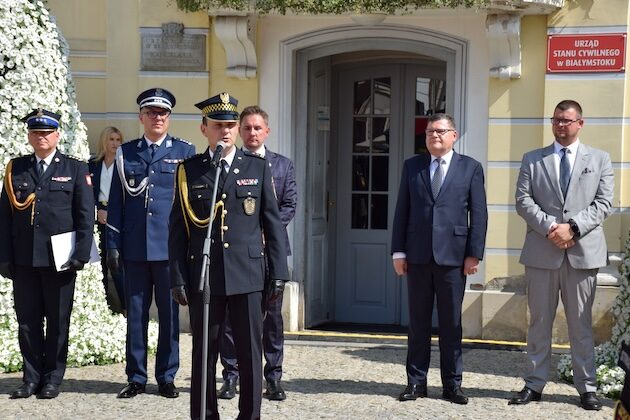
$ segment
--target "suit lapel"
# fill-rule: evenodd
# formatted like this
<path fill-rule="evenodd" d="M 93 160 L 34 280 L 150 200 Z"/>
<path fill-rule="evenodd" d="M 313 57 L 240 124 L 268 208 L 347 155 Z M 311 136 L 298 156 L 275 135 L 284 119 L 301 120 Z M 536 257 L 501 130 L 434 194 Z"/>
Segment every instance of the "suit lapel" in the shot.
<path fill-rule="evenodd" d="M 570 192 L 579 186 L 579 178 L 584 170 L 588 165 L 590 158 L 590 154 L 586 147 L 580 144 L 577 150 L 576 157 L 571 174 L 567 195 L 570 196 Z"/>
<path fill-rule="evenodd" d="M 419 175 L 420 181 L 417 186 L 419 195 L 423 196 L 427 194 L 432 198 L 433 198 L 431 187 L 430 170 L 431 158 L 430 154 L 427 153 L 423 155 L 423 158 L 420 162 Z M 425 189 L 425 192 L 423 193 L 422 189 Z"/>
<path fill-rule="evenodd" d="M 145 139 L 143 137 L 138 140 L 137 147 L 137 153 L 140 158 L 144 160 L 147 164 L 151 163 L 151 158 L 149 149 Z"/>
<path fill-rule="evenodd" d="M 547 174 L 549 183 L 552 187 L 561 202 L 564 202 L 564 196 L 563 196 L 560 184 L 558 170 L 556 166 L 556 159 L 554 153 L 554 148 L 553 144 L 543 149 L 542 154 L 542 159 L 543 165 Z"/>
<path fill-rule="evenodd" d="M 158 147 L 153 158 L 150 162 L 155 162 L 163 158 L 167 155 L 169 154 L 172 149 L 172 139 L 169 134 L 167 136 L 162 143 L 163 144 L 159 147 Z M 148 155 L 150 159 L 150 150 Z"/>
<path fill-rule="evenodd" d="M 37 166 L 37 160 L 34 154 L 32 154 L 30 159 L 30 163 L 28 167 L 28 173 L 31 175 L 32 179 L 36 181 L 35 184 L 39 184 L 40 180 L 40 177 L 37 171 L 36 164 Z"/>
<path fill-rule="evenodd" d="M 228 189 L 230 185 L 235 184 L 235 180 L 238 174 L 241 170 L 243 163 L 243 156 L 244 154 L 242 150 L 237 148 L 235 154 L 234 158 L 230 167 L 230 169 L 225 180 L 224 189 Z"/>
<path fill-rule="evenodd" d="M 440 189 L 440 193 L 438 194 L 438 198 L 443 195 L 442 192 L 448 189 L 453 179 L 456 179 L 458 171 L 461 169 L 461 155 L 454 152 L 447 172 Z"/>

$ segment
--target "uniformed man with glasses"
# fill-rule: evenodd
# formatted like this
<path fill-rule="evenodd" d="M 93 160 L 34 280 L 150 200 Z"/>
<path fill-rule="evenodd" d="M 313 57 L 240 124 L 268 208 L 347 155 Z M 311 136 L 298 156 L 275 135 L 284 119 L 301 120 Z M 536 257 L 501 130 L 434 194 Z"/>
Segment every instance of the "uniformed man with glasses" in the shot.
<path fill-rule="evenodd" d="M 144 392 L 148 377 L 147 370 L 147 343 L 149 312 L 153 295 L 155 297 L 159 320 L 159 332 L 155 371 L 159 394 L 168 398 L 176 398 L 179 394 L 174 384 L 175 376 L 179 367 L 179 328 L 178 305 L 171 299 L 168 260 L 168 219 L 174 196 L 175 173 L 178 163 L 195 154 L 195 148 L 191 143 L 168 134 L 171 110 L 175 105 L 175 96 L 165 89 L 153 88 L 141 93 L 136 99 L 140 109 L 139 120 L 144 128 L 144 135 L 140 138 L 126 143 L 117 149 L 114 173 L 111 185 L 108 207 L 107 233 L 108 265 L 113 274 L 123 266 L 127 280 L 125 284 L 125 296 L 127 311 L 126 371 L 128 383 L 118 394 L 118 398 L 131 398 Z"/>

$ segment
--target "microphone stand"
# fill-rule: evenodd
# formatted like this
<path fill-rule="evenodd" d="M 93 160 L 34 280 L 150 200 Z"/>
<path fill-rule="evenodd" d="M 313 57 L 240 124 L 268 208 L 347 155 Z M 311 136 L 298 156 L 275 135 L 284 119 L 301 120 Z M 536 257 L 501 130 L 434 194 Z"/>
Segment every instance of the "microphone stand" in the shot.
<path fill-rule="evenodd" d="M 208 337 L 209 319 L 210 297 L 210 288 L 209 275 L 212 235 L 212 230 L 214 222 L 214 210 L 216 203 L 216 197 L 218 190 L 218 183 L 221 172 L 223 169 L 218 160 L 212 160 L 211 165 L 216 167 L 213 191 L 211 201 L 209 221 L 203 247 L 201 273 L 198 285 L 197 291 L 203 293 L 203 317 L 202 348 L 202 363 L 200 401 L 200 419 L 206 419 L 206 395 L 207 391 L 208 353 Z M 214 152 L 220 156 L 221 151 L 218 147 Z"/>

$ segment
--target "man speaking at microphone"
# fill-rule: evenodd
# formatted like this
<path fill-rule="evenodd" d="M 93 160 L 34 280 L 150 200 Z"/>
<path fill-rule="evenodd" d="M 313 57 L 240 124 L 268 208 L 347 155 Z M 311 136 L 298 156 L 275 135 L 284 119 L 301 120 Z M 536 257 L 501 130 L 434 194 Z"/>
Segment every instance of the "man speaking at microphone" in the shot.
<path fill-rule="evenodd" d="M 234 144 L 238 134 L 237 100 L 226 93 L 222 93 L 195 105 L 202 110 L 201 133 L 208 139 L 209 148 L 203 153 L 188 159 L 178 166 L 175 199 L 170 217 L 169 230 L 170 273 L 173 298 L 181 305 L 190 305 L 189 311 L 193 340 L 191 399 L 191 418 L 199 418 L 201 402 L 203 330 L 203 295 L 198 291 L 203 259 L 203 246 L 209 223 L 213 222 L 209 273 L 210 295 L 209 309 L 207 390 L 205 418 L 219 418 L 215 374 L 219 348 L 219 333 L 228 310 L 233 332 L 240 377 L 239 419 L 254 419 L 260 417 L 262 393 L 262 293 L 265 283 L 265 251 L 271 284 L 281 284 L 288 279 L 284 231 L 273 189 L 271 171 L 264 158 L 236 148 Z M 215 180 L 218 184 L 215 209 L 210 208 Z M 212 162 L 219 160 L 222 169 L 218 180 Z M 282 290 L 271 289 L 271 294 L 279 295 Z"/>

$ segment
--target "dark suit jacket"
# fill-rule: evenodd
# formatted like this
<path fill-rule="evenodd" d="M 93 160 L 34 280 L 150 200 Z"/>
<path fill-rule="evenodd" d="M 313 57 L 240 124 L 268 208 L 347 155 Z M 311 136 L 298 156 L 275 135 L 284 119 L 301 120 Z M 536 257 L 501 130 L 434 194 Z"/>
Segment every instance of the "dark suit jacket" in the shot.
<path fill-rule="evenodd" d="M 23 202 L 32 192 L 37 196 L 34 204 L 23 210 L 16 210 L 11 204 L 5 187 L 0 197 L 0 234 L 4 237 L 0 244 L 0 261 L 31 267 L 46 267 L 54 265 L 50 255 L 50 236 L 61 233 L 76 231 L 76 245 L 72 258 L 85 263 L 89 260 L 93 234 L 94 220 L 94 205 L 92 189 L 87 164 L 57 151 L 50 165 L 40 179 L 36 169 L 36 158 L 33 154 L 13 159 L 11 179 L 14 193 L 18 202 Z"/>
<path fill-rule="evenodd" d="M 438 265 L 449 266 L 461 266 L 466 256 L 483 258 L 487 225 L 487 209 L 483 170 L 480 163 L 469 157 L 454 153 L 447 173 L 438 197 L 434 200 L 431 190 L 430 168 L 431 158 L 429 154 L 417 155 L 405 161 L 402 175 L 393 225 L 392 244 L 392 252 L 405 252 L 408 263 L 419 264 L 429 263 L 432 257 Z"/>
<path fill-rule="evenodd" d="M 137 187 L 145 177 L 148 177 L 148 195 L 146 191 L 136 196 L 130 195 L 122 185 L 116 162 L 112 181 L 108 204 L 108 212 L 107 249 L 118 249 L 125 260 L 138 261 L 168 261 L 168 220 L 174 197 L 175 172 L 178 164 L 195 153 L 194 145 L 186 141 L 167 135 L 152 159 L 144 137 L 122 144 L 119 149 L 124 155 L 124 176 L 131 187 Z"/>
<path fill-rule="evenodd" d="M 211 257 L 210 286 L 212 295 L 230 295 L 250 293 L 263 290 L 265 278 L 265 251 L 266 253 L 270 279 L 288 280 L 288 273 L 284 234 L 277 203 L 273 190 L 269 165 L 265 159 L 241 150 L 237 150 L 222 190 L 218 191 L 219 199 L 223 199 L 226 211 L 224 225 L 227 229 L 221 234 L 220 223 L 216 221 L 213 231 L 212 255 L 222 254 L 222 258 Z M 169 220 L 169 246 L 171 286 L 185 285 L 196 290 L 200 278 L 203 246 L 207 231 L 207 227 L 200 227 L 191 222 L 181 196 L 183 182 L 187 185 L 189 205 L 199 219 L 209 218 L 215 174 L 215 170 L 210 164 L 210 158 L 207 151 L 181 163 L 185 172 L 185 177 L 178 171 L 175 200 Z M 246 214 L 244 202 L 253 199 L 255 203 L 252 214 Z M 265 244 L 263 244 L 263 229 L 265 234 Z M 220 214 L 215 220 L 221 220 Z"/>
<path fill-rule="evenodd" d="M 101 159 L 97 160 L 92 157 L 88 162 L 89 171 L 92 178 L 94 201 L 97 208 L 99 211 L 103 208 L 98 199 L 100 192 L 100 184 L 102 165 L 103 160 Z M 103 237 L 102 241 L 106 240 Z"/>
<path fill-rule="evenodd" d="M 266 149 L 265 153 L 265 157 L 269 164 L 273 178 L 275 191 L 282 223 L 284 227 L 287 255 L 291 255 L 291 249 L 288 234 L 286 229 L 288 225 L 294 217 L 297 204 L 297 189 L 293 162 L 288 158 L 284 156 Z"/>

